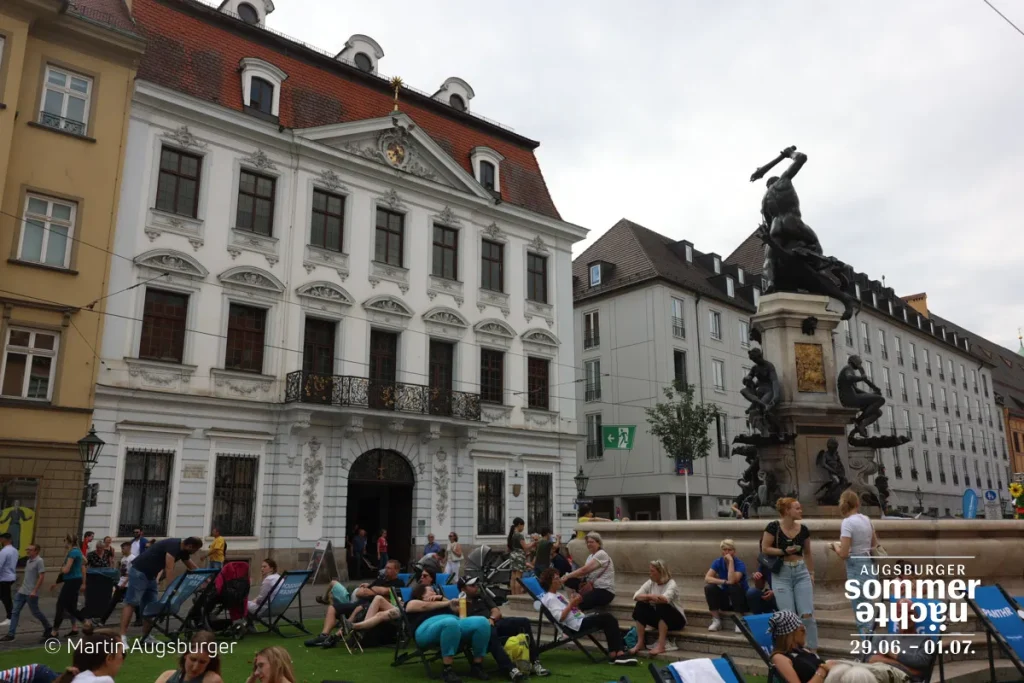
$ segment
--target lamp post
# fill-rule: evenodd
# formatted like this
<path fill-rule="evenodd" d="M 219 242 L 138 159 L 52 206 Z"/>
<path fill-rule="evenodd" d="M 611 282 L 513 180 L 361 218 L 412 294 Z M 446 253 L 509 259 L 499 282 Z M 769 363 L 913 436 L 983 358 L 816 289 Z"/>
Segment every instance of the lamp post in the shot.
<path fill-rule="evenodd" d="M 95 466 L 102 448 L 106 444 L 96 435 L 95 426 L 93 425 L 86 436 L 77 442 L 84 473 L 80 519 L 79 541 L 84 533 L 84 516 L 87 502 L 90 492 L 90 486 L 89 482 L 91 470 Z"/>
<path fill-rule="evenodd" d="M 580 467 L 578 473 L 574 478 L 578 496 L 578 499 L 585 499 L 586 490 L 589 479 L 584 473 L 582 467 Z"/>
<path fill-rule="evenodd" d="M 923 505 L 923 493 L 920 488 L 920 485 L 916 489 L 915 494 L 918 504 L 917 512 L 921 514 L 924 510 Z"/>

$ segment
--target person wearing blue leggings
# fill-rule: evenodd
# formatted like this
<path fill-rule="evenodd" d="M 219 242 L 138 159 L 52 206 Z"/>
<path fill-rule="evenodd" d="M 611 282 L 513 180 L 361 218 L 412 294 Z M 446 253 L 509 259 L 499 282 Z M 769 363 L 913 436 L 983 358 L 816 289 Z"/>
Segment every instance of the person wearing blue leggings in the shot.
<path fill-rule="evenodd" d="M 491 624 L 485 617 L 470 617 L 461 620 L 451 612 L 458 609 L 458 599 L 447 600 L 431 586 L 416 584 L 412 592 L 411 598 L 405 607 L 417 646 L 424 648 L 440 645 L 443 665 L 442 678 L 443 683 L 461 683 L 453 668 L 454 658 L 464 642 L 469 642 L 473 659 L 470 669 L 470 675 L 479 680 L 486 680 L 490 677 L 484 672 L 482 665 L 483 657 L 487 653 L 491 635 Z"/>

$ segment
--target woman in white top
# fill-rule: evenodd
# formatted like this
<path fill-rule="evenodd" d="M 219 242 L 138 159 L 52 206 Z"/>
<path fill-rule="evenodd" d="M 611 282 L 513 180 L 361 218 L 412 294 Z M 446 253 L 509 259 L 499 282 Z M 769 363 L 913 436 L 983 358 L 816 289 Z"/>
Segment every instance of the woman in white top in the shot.
<path fill-rule="evenodd" d="M 872 552 L 878 544 L 877 537 L 869 518 L 859 512 L 860 502 L 858 494 L 848 488 L 840 497 L 839 509 L 844 518 L 841 524 L 841 541 L 830 543 L 830 549 L 846 562 L 847 582 L 853 581 L 862 587 L 864 581 L 871 578 Z M 858 605 L 866 600 L 858 599 L 851 601 L 860 633 L 871 633 L 871 623 L 857 618 Z"/>
<path fill-rule="evenodd" d="M 277 572 L 277 564 L 273 559 L 267 558 L 262 562 L 261 567 L 262 583 L 256 599 L 248 602 L 248 610 L 250 614 L 256 614 L 258 609 L 261 612 L 265 612 L 273 598 L 272 591 L 275 595 L 279 587 L 280 576 Z M 264 601 L 268 596 L 271 596 L 265 604 Z"/>
<path fill-rule="evenodd" d="M 674 647 L 669 648 L 667 644 L 667 634 L 669 630 L 680 630 L 685 627 L 686 621 L 677 584 L 672 578 L 663 560 L 650 561 L 649 578 L 634 595 L 636 604 L 632 614 L 638 637 L 636 646 L 630 650 L 630 654 L 634 654 L 646 648 L 644 633 L 647 626 L 657 629 L 658 637 L 657 645 L 649 651 L 651 656 L 661 654 Z"/>
<path fill-rule="evenodd" d="M 450 574 L 457 578 L 460 576 L 460 572 L 463 555 L 461 545 L 459 542 L 458 535 L 454 532 L 450 532 L 448 539 L 447 550 L 446 554 L 447 560 L 445 572 Z"/>
<path fill-rule="evenodd" d="M 596 532 L 589 532 L 585 538 L 588 549 L 590 553 L 584 565 L 562 577 L 562 582 L 578 578 L 586 577 L 586 581 L 590 588 L 584 588 L 585 584 L 580 586 L 580 592 L 583 596 L 578 608 L 584 612 L 610 604 L 613 600 L 615 595 L 615 574 L 614 565 L 608 553 L 603 549 L 601 536 Z"/>

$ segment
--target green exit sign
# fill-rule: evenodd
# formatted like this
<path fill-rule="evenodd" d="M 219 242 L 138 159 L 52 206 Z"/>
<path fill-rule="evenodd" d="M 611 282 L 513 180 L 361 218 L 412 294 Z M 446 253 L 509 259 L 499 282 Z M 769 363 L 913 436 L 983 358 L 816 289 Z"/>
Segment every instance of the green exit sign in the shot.
<path fill-rule="evenodd" d="M 602 428 L 602 439 L 605 450 L 632 450 L 635 436 L 636 425 L 604 425 Z"/>

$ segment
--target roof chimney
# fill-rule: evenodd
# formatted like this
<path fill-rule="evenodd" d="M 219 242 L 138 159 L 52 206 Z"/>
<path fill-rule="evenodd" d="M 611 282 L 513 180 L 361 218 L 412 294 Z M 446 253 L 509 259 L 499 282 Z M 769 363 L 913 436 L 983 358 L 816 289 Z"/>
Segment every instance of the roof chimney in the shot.
<path fill-rule="evenodd" d="M 920 293 L 902 297 L 903 300 L 912 308 L 924 317 L 929 317 L 927 302 L 927 293 Z"/>

